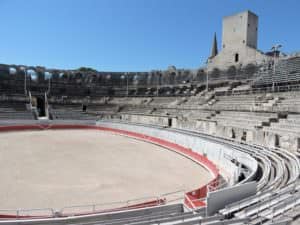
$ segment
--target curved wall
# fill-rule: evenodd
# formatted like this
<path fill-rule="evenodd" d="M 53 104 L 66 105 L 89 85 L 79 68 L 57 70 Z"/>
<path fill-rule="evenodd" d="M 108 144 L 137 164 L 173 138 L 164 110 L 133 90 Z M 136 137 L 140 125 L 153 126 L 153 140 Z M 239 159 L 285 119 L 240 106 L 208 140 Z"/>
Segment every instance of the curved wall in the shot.
<path fill-rule="evenodd" d="M 136 125 L 120 123 L 102 122 L 97 122 L 98 126 L 106 127 L 135 132 L 142 134 L 160 138 L 185 147 L 192 150 L 192 151 L 201 155 L 206 155 L 208 159 L 218 166 L 222 175 L 227 181 L 231 185 L 232 185 L 238 182 L 238 177 L 240 168 L 233 161 L 238 161 L 250 169 L 250 173 L 246 180 L 252 180 L 256 173 L 258 166 L 257 161 L 252 157 L 246 153 L 239 151 L 231 146 L 227 146 L 216 142 L 209 141 L 200 137 L 192 136 L 189 134 L 185 134 L 173 132 L 170 130 L 162 128 L 161 129 Z"/>
<path fill-rule="evenodd" d="M 63 121 L 37 121 L 32 124 L 27 123 L 23 124 L 7 124 L 3 126 L 0 126 L 0 132 L 16 131 L 21 130 L 66 129 L 94 129 L 112 132 L 149 142 L 168 148 L 191 159 L 205 167 L 211 173 L 212 177 L 211 181 L 206 185 L 197 189 L 186 193 L 185 201 L 186 205 L 191 207 L 205 205 L 204 199 L 207 193 L 208 187 L 216 187 L 218 184 L 219 170 L 230 185 L 236 184 L 238 180 L 239 168 L 234 162 L 236 160 L 240 162 L 248 168 L 251 172 L 249 176 L 245 178 L 250 181 L 254 176 L 258 167 L 256 160 L 247 154 L 223 143 L 222 144 L 189 134 L 179 133 L 163 128 L 141 126 L 137 125 L 107 122 L 97 122 L 96 124 L 91 122 Z"/>

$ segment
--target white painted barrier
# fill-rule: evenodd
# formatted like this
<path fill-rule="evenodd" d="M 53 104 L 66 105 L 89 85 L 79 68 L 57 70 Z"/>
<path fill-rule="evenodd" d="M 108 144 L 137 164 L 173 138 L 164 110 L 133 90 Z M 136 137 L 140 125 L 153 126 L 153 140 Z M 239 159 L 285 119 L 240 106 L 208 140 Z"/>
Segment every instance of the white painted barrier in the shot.
<path fill-rule="evenodd" d="M 236 165 L 234 161 L 238 161 L 244 165 L 252 171 L 256 171 L 258 167 L 257 161 L 252 157 L 246 153 L 237 150 L 223 144 L 217 143 L 204 139 L 200 137 L 196 137 L 189 135 L 170 131 L 169 129 L 141 126 L 132 124 L 118 123 L 99 121 L 96 124 L 100 126 L 129 131 L 147 135 L 160 138 L 172 142 L 190 149 L 202 155 L 206 155 L 208 159 L 218 165 L 222 176 L 228 181 L 230 185 L 237 183 L 240 168 Z"/>

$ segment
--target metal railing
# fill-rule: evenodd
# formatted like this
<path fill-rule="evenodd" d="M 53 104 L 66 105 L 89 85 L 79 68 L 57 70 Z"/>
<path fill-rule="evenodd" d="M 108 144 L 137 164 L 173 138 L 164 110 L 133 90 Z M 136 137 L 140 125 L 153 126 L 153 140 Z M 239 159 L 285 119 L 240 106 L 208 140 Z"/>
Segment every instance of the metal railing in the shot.
<path fill-rule="evenodd" d="M 182 202 L 184 198 L 185 194 L 185 190 L 177 190 L 177 191 L 165 193 L 161 195 L 157 196 L 151 196 L 133 199 L 122 201 L 103 203 L 96 204 L 78 205 L 64 207 L 60 209 L 48 208 L 24 209 L 0 209 L 0 218 L 4 219 L 30 219 L 47 218 L 62 217 L 75 216 L 95 214 L 121 211 L 148 207 L 164 205 L 168 203 L 175 203 Z"/>

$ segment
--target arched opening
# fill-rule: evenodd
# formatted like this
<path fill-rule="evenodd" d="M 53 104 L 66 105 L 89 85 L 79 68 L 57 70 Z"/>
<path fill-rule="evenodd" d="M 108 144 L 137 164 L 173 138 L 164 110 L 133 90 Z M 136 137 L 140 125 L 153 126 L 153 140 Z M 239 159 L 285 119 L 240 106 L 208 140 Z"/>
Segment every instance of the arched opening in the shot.
<path fill-rule="evenodd" d="M 45 105 L 45 99 L 42 97 L 40 96 L 36 98 L 37 102 L 37 106 L 38 116 L 40 117 L 44 117 L 46 116 Z"/>

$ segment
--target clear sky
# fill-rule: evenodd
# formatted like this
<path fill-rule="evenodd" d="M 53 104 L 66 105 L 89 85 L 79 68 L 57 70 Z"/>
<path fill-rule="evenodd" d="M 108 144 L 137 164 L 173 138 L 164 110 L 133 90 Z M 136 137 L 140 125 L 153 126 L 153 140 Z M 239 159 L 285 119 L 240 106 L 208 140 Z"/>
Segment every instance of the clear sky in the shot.
<path fill-rule="evenodd" d="M 153 69 L 165 69 L 170 65 L 174 65 L 179 68 L 196 68 L 203 65 L 209 55 L 214 31 L 218 34 L 219 49 L 221 45 L 222 17 L 231 14 L 249 9 L 259 15 L 259 50 L 268 51 L 274 43 L 282 43 L 284 52 L 292 52 L 300 50 L 300 0 L 144 0 L 0 0 L 0 63 L 32 65 L 39 65 L 51 68 L 73 69 L 82 66 L 92 67 L 101 71 L 147 71 Z"/>

